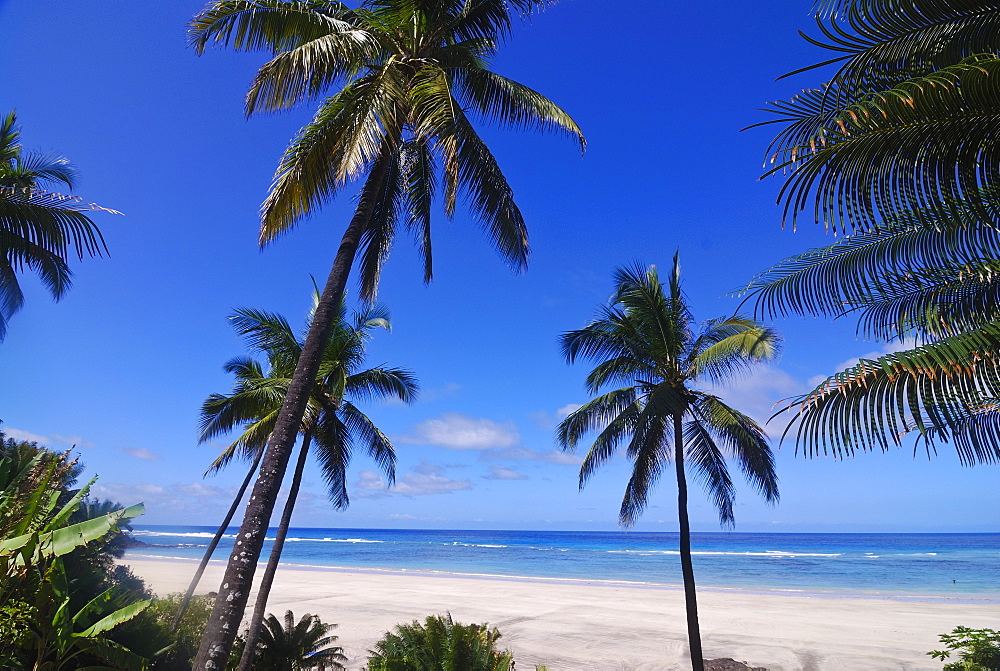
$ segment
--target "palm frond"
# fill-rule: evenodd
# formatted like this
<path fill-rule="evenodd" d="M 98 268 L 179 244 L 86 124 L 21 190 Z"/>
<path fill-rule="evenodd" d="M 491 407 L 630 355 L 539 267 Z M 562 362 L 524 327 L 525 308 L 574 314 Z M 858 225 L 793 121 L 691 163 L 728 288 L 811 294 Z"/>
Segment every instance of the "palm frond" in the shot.
<path fill-rule="evenodd" d="M 515 81 L 483 68 L 466 68 L 456 72 L 456 81 L 463 95 L 463 107 L 470 107 L 500 126 L 561 132 L 576 140 L 582 152 L 586 149 L 586 142 L 581 130 L 571 116 L 546 97 L 534 90 Z"/>
<path fill-rule="evenodd" d="M 713 444 L 721 448 L 726 457 L 735 460 L 749 483 L 768 503 L 777 503 L 779 494 L 774 458 L 766 433 L 753 419 L 733 408 L 714 395 L 697 392 L 691 406 L 698 422 L 713 438 Z"/>
<path fill-rule="evenodd" d="M 947 212 L 945 203 L 963 201 L 984 220 L 996 220 L 999 214 L 991 201 L 980 198 L 983 191 L 999 187 L 996 165 L 1000 165 L 1000 151 L 992 140 L 1000 129 L 1000 58 L 984 54 L 867 97 L 840 112 L 831 124 L 819 130 L 807 146 L 788 147 L 780 164 L 766 174 L 791 170 L 778 198 L 784 203 L 784 217 L 794 224 L 800 212 L 810 208 L 816 221 L 838 230 L 868 230 L 881 220 L 907 212 L 937 211 Z"/>
<path fill-rule="evenodd" d="M 270 192 L 261 209 L 261 243 L 266 244 L 334 197 L 348 180 L 359 174 L 384 151 L 391 152 L 384 139 L 393 133 L 392 127 L 396 122 L 396 111 L 391 91 L 399 86 L 395 70 L 388 69 L 376 75 L 367 75 L 354 80 L 322 104 L 311 123 L 302 128 L 281 159 Z"/>
<path fill-rule="evenodd" d="M 342 31 L 351 27 L 344 19 L 350 15 L 350 9 L 342 3 L 325 0 L 321 2 L 277 0 L 216 0 L 203 8 L 189 23 L 189 44 L 201 55 L 208 46 L 229 47 L 239 51 L 266 51 L 276 54 L 323 37 L 334 31 Z"/>
<path fill-rule="evenodd" d="M 352 398 L 368 401 L 393 398 L 408 404 L 414 403 L 420 390 L 415 374 L 411 371 L 405 369 L 392 367 L 377 367 L 351 375 L 347 378 L 345 390 Z"/>
<path fill-rule="evenodd" d="M 724 456 L 716 445 L 711 434 L 701 422 L 693 420 L 684 423 L 685 464 L 694 468 L 718 511 L 720 523 L 723 527 L 730 528 L 735 524 L 734 509 L 735 487 L 729 475 Z"/>
<path fill-rule="evenodd" d="M 938 441 L 963 431 L 965 419 L 987 400 L 1000 396 L 1000 326 L 993 324 L 966 333 L 946 338 L 906 351 L 887 354 L 874 360 L 862 359 L 859 364 L 830 377 L 811 392 L 794 400 L 782 410 L 793 415 L 783 434 L 783 438 L 794 430 L 796 449 L 810 456 L 831 454 L 838 458 L 852 456 L 856 450 L 887 449 L 901 445 L 906 434 L 917 433 L 929 456 Z M 999 458 L 986 453 L 987 464 Z M 963 459 L 980 457 L 959 453 Z"/>
<path fill-rule="evenodd" d="M 776 359 L 780 351 L 781 337 L 775 329 L 763 326 L 751 318 L 739 315 L 724 319 L 709 321 L 702 333 L 692 345 L 689 365 L 694 377 L 703 377 L 715 383 L 720 383 L 737 375 L 750 372 L 754 365 Z"/>

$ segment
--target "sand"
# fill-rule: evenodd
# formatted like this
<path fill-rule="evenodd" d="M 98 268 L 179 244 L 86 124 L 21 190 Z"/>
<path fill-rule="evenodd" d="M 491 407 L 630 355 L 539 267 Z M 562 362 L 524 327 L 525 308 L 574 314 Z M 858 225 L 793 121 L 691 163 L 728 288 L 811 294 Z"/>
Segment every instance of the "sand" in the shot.
<path fill-rule="evenodd" d="M 449 611 L 457 622 L 488 622 L 502 631 L 500 645 L 513 651 L 518 670 L 532 670 L 535 664 L 546 664 L 552 670 L 688 669 L 683 591 L 677 586 L 654 586 L 618 582 L 487 577 L 425 572 L 290 567 L 279 569 L 267 610 L 280 614 L 290 608 L 298 617 L 309 611 L 339 625 L 335 632 L 353 670 L 363 668 L 367 649 L 395 624 Z M 705 658 L 729 657 L 774 671 L 823 670 L 941 669 L 942 664 L 923 653 L 938 647 L 938 635 L 959 626 L 998 628 L 1000 600 L 984 599 L 972 603 L 940 600 L 809 596 L 780 593 L 699 588 L 700 620 Z M 158 595 L 184 591 L 196 565 L 191 561 L 128 557 L 125 561 Z M 198 592 L 216 590 L 221 580 L 224 563 L 212 561 Z"/>

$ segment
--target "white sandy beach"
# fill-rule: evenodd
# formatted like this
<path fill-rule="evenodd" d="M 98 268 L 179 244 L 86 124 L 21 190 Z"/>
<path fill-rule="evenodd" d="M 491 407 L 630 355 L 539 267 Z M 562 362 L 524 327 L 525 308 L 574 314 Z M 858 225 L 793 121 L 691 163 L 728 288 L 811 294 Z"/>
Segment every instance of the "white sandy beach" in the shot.
<path fill-rule="evenodd" d="M 353 669 L 363 668 L 367 649 L 393 625 L 449 610 L 457 622 L 488 622 L 502 630 L 501 646 L 513 650 L 518 669 L 532 669 L 534 664 L 546 664 L 552 671 L 587 669 L 687 669 L 683 593 L 678 587 L 570 580 L 512 579 L 398 571 L 368 571 L 282 567 L 269 600 L 269 611 L 281 614 L 291 608 L 297 617 L 309 611 L 339 625 L 335 631 Z M 823 670 L 941 669 L 942 664 L 923 654 L 938 646 L 938 635 L 959 625 L 996 628 L 1000 617 L 1000 602 L 967 603 L 876 598 L 834 598 L 706 589 L 699 589 L 700 621 L 706 658 L 729 657 L 774 671 Z M 185 590 L 197 563 L 190 561 L 128 557 L 126 562 L 159 595 Z M 221 579 L 224 563 L 213 560 L 198 592 L 216 590 Z"/>

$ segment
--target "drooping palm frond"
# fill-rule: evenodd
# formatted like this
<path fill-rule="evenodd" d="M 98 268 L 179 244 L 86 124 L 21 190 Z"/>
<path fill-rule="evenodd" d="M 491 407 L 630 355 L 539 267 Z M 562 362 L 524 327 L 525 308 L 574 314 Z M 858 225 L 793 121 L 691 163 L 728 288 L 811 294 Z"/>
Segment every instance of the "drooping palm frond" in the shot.
<path fill-rule="evenodd" d="M 0 120 L 0 342 L 5 337 L 8 319 L 23 306 L 23 295 L 17 277 L 26 270 L 34 271 L 55 300 L 59 300 L 71 285 L 72 274 L 67 263 L 72 252 L 81 260 L 86 256 L 100 256 L 108 251 L 101 233 L 90 217 L 91 212 L 119 213 L 92 203 L 85 203 L 79 197 L 46 191 L 41 187 L 54 183 L 73 188 L 77 171 L 65 157 L 25 153 L 20 144 L 20 132 L 15 115 L 12 111 Z"/>
<path fill-rule="evenodd" d="M 848 236 L 830 245 L 787 258 L 756 276 L 748 286 L 734 293 L 747 295 L 760 315 L 815 314 L 838 317 L 854 312 L 859 313 L 859 332 L 876 339 L 931 338 L 952 335 L 996 320 L 996 262 L 991 260 L 1000 258 L 1000 234 L 995 226 L 977 219 L 974 210 L 963 203 L 949 203 L 950 216 L 928 211 L 895 218 L 865 233 Z M 995 193 L 982 193 L 982 197 L 998 204 Z"/>
<path fill-rule="evenodd" d="M 226 46 L 241 51 L 266 51 L 275 54 L 294 49 L 313 40 L 324 38 L 332 32 L 343 30 L 350 25 L 344 20 L 350 16 L 350 8 L 339 2 L 290 2 L 286 0 L 218 0 L 205 6 L 189 23 L 189 43 L 200 55 L 209 46 Z"/>
<path fill-rule="evenodd" d="M 920 77 L 957 63 L 974 54 L 1000 52 L 1000 8 L 990 0 L 965 0 L 961 1 L 923 0 L 918 3 L 908 2 L 843 0 L 817 10 L 817 25 L 823 36 L 817 40 L 804 35 L 808 41 L 838 55 L 821 63 L 803 68 L 790 74 L 807 71 L 839 60 L 843 63 L 831 79 L 841 95 L 830 98 L 830 107 L 843 107 L 868 91 L 888 89 L 906 80 Z"/>
<path fill-rule="evenodd" d="M 800 33 L 807 40 L 831 53 L 830 58 L 783 75 L 787 77 L 839 62 L 841 67 L 822 87 L 804 91 L 790 100 L 772 102 L 763 111 L 778 114 L 780 118 L 756 124 L 783 123 L 788 125 L 771 144 L 768 154 L 805 146 L 842 110 L 872 92 L 890 89 L 908 80 L 925 76 L 978 54 L 1000 54 L 1000 10 L 992 0 L 949 1 L 925 0 L 918 3 L 887 1 L 835 0 L 817 3 L 815 13 L 821 38 L 815 39 Z"/>
<path fill-rule="evenodd" d="M 721 453 L 737 463 L 747 481 L 768 503 L 776 503 L 779 497 L 778 482 L 773 454 L 764 430 L 753 419 L 730 406 L 714 395 L 697 392 L 690 406 L 698 421 L 713 438 Z"/>
<path fill-rule="evenodd" d="M 709 321 L 691 345 L 687 364 L 693 372 L 694 377 L 705 378 L 712 382 L 720 382 L 748 372 L 761 361 L 777 358 L 780 349 L 781 337 L 775 329 L 767 327 L 748 317 L 737 315 L 728 318 Z"/>
<path fill-rule="evenodd" d="M 857 365 L 831 376 L 810 393 L 796 399 L 779 412 L 792 415 L 782 437 L 794 432 L 797 448 L 808 456 L 829 455 L 840 458 L 862 451 L 878 448 L 884 451 L 901 444 L 904 436 L 916 431 L 930 455 L 937 441 L 965 434 L 979 443 L 984 436 L 991 436 L 995 444 L 1000 444 L 1000 435 L 990 433 L 997 424 L 989 420 L 970 425 L 968 418 L 992 407 L 991 399 L 1000 398 L 1000 324 L 989 325 L 905 351 L 887 354 L 874 360 L 862 359 Z M 959 458 L 966 464 L 991 463 L 1000 459 L 1000 450 L 980 452 L 959 449 Z"/>
<path fill-rule="evenodd" d="M 993 200 L 981 196 L 999 187 L 1000 150 L 992 140 L 1000 129 L 1000 58 L 986 55 L 970 57 L 961 63 L 870 95 L 845 109 L 811 138 L 808 144 L 787 148 L 779 165 L 766 174 L 790 170 L 778 197 L 784 204 L 784 217 L 794 224 L 800 212 L 810 210 L 815 220 L 837 230 L 867 231 L 884 219 L 906 213 L 938 212 L 948 215 L 948 203 L 963 202 L 982 219 L 995 222 L 999 216 Z"/>

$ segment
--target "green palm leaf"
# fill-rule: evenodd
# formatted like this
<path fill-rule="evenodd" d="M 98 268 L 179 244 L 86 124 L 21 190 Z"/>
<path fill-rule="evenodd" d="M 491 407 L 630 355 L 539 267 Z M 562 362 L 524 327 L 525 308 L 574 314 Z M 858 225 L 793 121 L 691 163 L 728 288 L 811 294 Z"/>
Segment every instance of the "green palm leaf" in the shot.
<path fill-rule="evenodd" d="M 873 360 L 863 359 L 855 366 L 831 376 L 810 393 L 796 399 L 779 412 L 793 415 L 782 437 L 794 431 L 797 447 L 808 456 L 829 455 L 840 458 L 853 455 L 855 451 L 899 446 L 906 435 L 917 431 L 930 454 L 937 441 L 963 436 L 957 444 L 960 460 L 967 465 L 1000 461 L 1000 434 L 992 433 L 997 425 L 992 421 L 969 422 L 969 417 L 984 411 L 995 412 L 994 398 L 1000 397 L 1000 325 L 992 324 L 962 334 L 946 338 L 906 351 L 888 354 Z M 983 444 L 983 437 L 992 437 L 993 449 L 969 449 L 963 446 Z"/>
<path fill-rule="evenodd" d="M 964 62 L 900 84 L 891 89 L 870 95 L 843 110 L 811 138 L 808 144 L 787 148 L 779 165 L 766 174 L 791 170 L 778 198 L 784 202 L 785 217 L 795 222 L 799 212 L 811 207 L 815 220 L 837 229 L 867 230 L 883 219 L 908 212 L 936 211 L 948 213 L 945 203 L 963 201 L 981 218 L 994 221 L 999 213 L 990 200 L 981 198 L 982 190 L 1000 187 L 994 165 L 1000 165 L 1000 153 L 992 139 L 1000 129 L 1000 58 L 986 55 L 971 57 Z M 947 172 L 936 169 L 941 165 L 955 166 Z"/>

